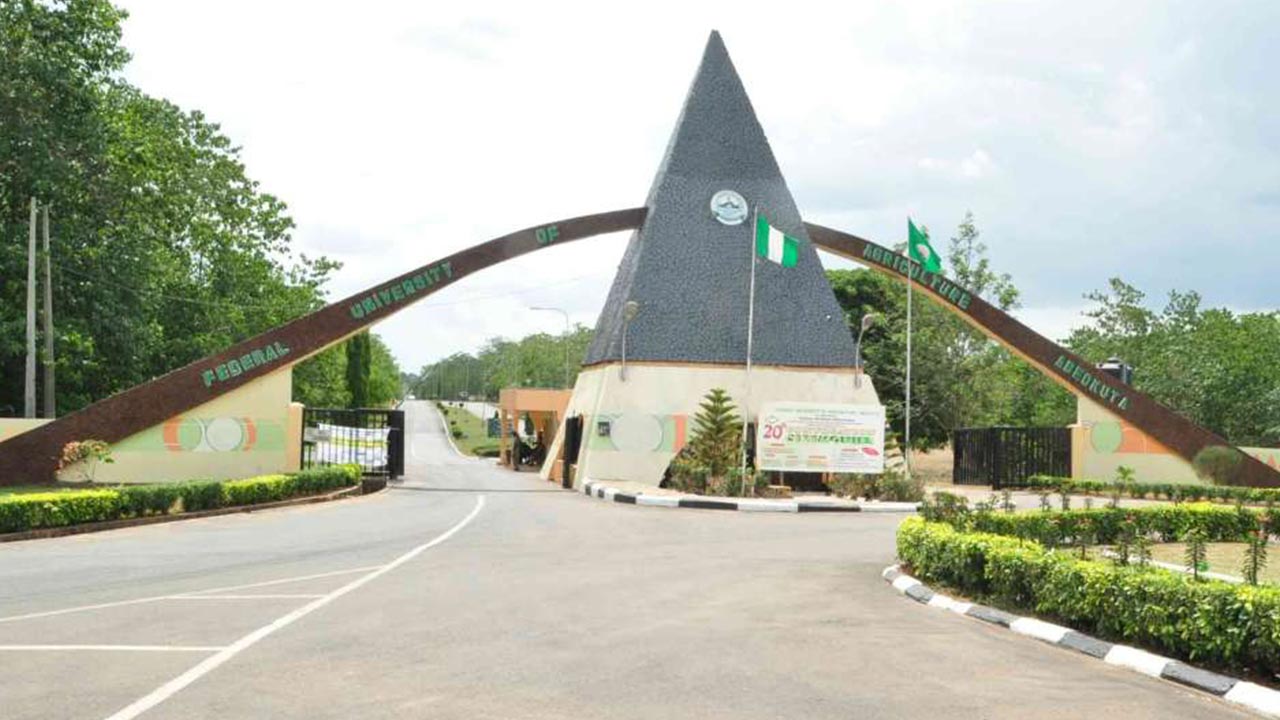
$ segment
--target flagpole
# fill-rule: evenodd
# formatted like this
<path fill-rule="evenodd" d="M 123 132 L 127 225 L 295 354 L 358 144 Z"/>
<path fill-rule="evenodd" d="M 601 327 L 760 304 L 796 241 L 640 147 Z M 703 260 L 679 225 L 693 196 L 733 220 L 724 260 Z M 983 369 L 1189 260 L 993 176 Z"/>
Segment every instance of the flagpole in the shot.
<path fill-rule="evenodd" d="M 904 421 L 904 431 L 905 441 L 903 449 L 904 466 L 907 480 L 911 478 L 910 451 L 911 384 L 911 373 L 912 351 L 911 347 L 912 331 L 912 272 L 913 262 L 910 257 L 910 239 L 908 243 L 907 272 L 907 320 L 905 400 L 906 409 Z"/>
<path fill-rule="evenodd" d="M 747 484 L 746 474 L 747 470 L 747 459 L 749 407 L 751 395 L 751 378 L 754 324 L 754 301 L 757 259 L 757 251 L 755 245 L 755 237 L 757 232 L 759 211 L 757 207 L 750 231 L 752 242 L 748 253 L 751 265 L 749 299 L 746 368 L 745 384 L 746 388 L 743 406 L 742 438 L 741 451 L 742 451 L 740 496 L 745 497 Z"/>

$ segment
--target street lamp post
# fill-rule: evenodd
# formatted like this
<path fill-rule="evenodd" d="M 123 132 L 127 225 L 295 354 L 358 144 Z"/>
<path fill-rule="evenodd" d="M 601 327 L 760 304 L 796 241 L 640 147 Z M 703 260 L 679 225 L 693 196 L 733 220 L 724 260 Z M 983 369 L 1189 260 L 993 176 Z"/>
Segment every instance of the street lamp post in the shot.
<path fill-rule="evenodd" d="M 860 388 L 863 371 L 863 364 L 861 350 L 862 346 L 863 334 L 873 325 L 877 315 L 874 313 L 867 313 L 862 318 L 860 324 L 860 329 L 855 346 L 855 365 L 856 369 L 855 380 L 855 388 Z"/>
<path fill-rule="evenodd" d="M 564 387 L 569 388 L 570 369 L 569 358 L 569 341 L 571 334 L 571 327 L 569 315 L 566 311 L 560 308 L 552 307 L 530 307 L 529 310 L 542 311 L 558 312 L 564 317 L 565 325 L 564 350 Z"/>
<path fill-rule="evenodd" d="M 629 300 L 624 304 L 623 321 L 623 332 L 621 350 L 621 358 L 620 379 L 626 382 L 626 362 L 627 336 L 630 323 L 639 311 L 640 307 L 639 303 L 633 300 Z"/>

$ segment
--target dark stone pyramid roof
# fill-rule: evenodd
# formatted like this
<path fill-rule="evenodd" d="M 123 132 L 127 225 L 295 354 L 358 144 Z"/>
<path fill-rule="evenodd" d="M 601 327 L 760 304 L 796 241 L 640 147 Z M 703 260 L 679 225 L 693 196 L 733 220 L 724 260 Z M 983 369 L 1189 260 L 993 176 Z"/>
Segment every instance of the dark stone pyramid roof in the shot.
<path fill-rule="evenodd" d="M 787 269 L 763 259 L 757 261 L 753 363 L 798 366 L 852 366 L 853 341 L 798 212 L 740 80 L 718 33 L 713 32 L 647 200 L 649 210 L 645 225 L 631 237 L 587 353 L 587 365 L 620 359 L 623 307 L 631 299 L 641 306 L 628 331 L 627 355 L 630 360 L 745 364 L 750 264 L 754 256 L 752 218 L 737 226 L 724 226 L 712 216 L 709 205 L 715 192 L 732 189 L 768 216 L 774 226 L 803 241 L 797 266 Z"/>

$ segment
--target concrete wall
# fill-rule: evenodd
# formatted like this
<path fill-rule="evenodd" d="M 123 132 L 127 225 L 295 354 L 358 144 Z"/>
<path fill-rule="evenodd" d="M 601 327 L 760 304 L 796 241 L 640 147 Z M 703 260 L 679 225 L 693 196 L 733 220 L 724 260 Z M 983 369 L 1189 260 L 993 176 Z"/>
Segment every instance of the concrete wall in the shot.
<path fill-rule="evenodd" d="M 5 418 L 0 418 L 0 442 L 51 421 L 50 419 Z"/>
<path fill-rule="evenodd" d="M 99 466 L 94 473 L 96 482 L 117 483 L 165 482 L 192 479 L 230 479 L 297 470 L 300 460 L 301 404 L 291 403 L 291 368 L 285 368 L 255 380 L 236 390 L 197 407 L 184 414 L 122 440 L 112 446 L 114 464 Z M 79 468 L 73 467 L 59 472 L 60 480 L 80 481 Z"/>
<path fill-rule="evenodd" d="M 631 481 L 657 486 L 674 455 L 684 446 L 700 403 L 710 388 L 725 388 L 742 415 L 753 416 L 763 403 L 781 400 L 835 403 L 876 404 L 880 402 L 870 378 L 863 376 L 860 388 L 855 388 L 854 369 L 816 369 L 767 366 L 752 368 L 750 395 L 744 366 L 690 365 L 663 363 L 627 363 L 627 381 L 620 379 L 620 365 L 612 363 L 590 367 L 580 374 L 564 416 L 584 415 L 583 441 L 576 480 L 579 485 L 586 479 Z M 598 435 L 598 421 L 609 420 L 611 433 L 606 437 Z M 548 457 L 558 457 L 563 425 L 552 446 Z M 549 477 L 551 462 L 543 470 L 543 478 Z"/>
<path fill-rule="evenodd" d="M 1073 476 L 1078 478 L 1102 480 L 1114 479 L 1118 468 L 1124 466 L 1134 469 L 1138 482 L 1201 483 L 1192 465 L 1149 436 L 1085 397 L 1078 397 L 1078 422 L 1072 426 L 1073 458 Z M 1280 470 L 1280 449 L 1242 447 L 1241 450 Z"/>

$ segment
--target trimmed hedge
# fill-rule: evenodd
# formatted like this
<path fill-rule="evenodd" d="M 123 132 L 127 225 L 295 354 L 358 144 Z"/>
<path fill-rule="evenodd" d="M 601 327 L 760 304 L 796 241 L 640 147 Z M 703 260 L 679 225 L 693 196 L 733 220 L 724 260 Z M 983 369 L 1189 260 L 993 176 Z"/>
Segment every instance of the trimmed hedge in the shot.
<path fill-rule="evenodd" d="M 198 481 L 158 485 L 123 486 L 111 488 L 0 496 L 0 533 L 4 533 L 147 516 L 174 514 L 226 507 L 259 504 L 301 496 L 318 494 L 354 485 L 360 481 L 360 466 L 344 465 L 315 468 L 288 475 L 269 475 L 233 481 Z"/>
<path fill-rule="evenodd" d="M 959 531 L 950 525 L 912 517 L 900 524 L 896 538 L 899 558 L 921 579 L 944 584 L 974 597 L 995 599 L 1006 605 L 1028 609 L 1085 632 L 1143 645 L 1185 659 L 1273 676 L 1280 668 L 1280 588 L 1194 580 L 1188 576 L 1163 570 L 1076 559 L 1033 542 L 996 534 Z"/>
<path fill-rule="evenodd" d="M 1280 488 L 1241 487 L 1186 483 L 1154 483 L 1084 480 L 1044 475 L 1033 475 L 1015 489 L 1048 490 L 1061 493 L 1106 496 L 1116 493 L 1134 498 L 1164 499 L 1176 502 L 1197 501 L 1237 502 L 1260 504 L 1273 503 L 1280 504 Z"/>
<path fill-rule="evenodd" d="M 1280 514 L 1269 514 L 1246 508 L 1231 508 L 1202 503 L 1138 508 L 1109 508 L 1020 513 L 970 512 L 965 520 L 954 523 L 964 529 L 1032 540 L 1050 547 L 1065 545 L 1086 536 L 1095 544 L 1114 544 L 1128 522 L 1138 534 L 1156 535 L 1164 542 L 1172 542 L 1182 537 L 1193 527 L 1203 529 L 1209 542 L 1237 542 L 1264 526 L 1272 534 L 1280 533 Z"/>

